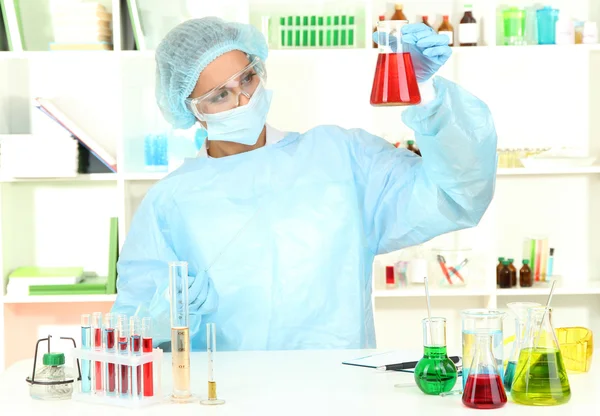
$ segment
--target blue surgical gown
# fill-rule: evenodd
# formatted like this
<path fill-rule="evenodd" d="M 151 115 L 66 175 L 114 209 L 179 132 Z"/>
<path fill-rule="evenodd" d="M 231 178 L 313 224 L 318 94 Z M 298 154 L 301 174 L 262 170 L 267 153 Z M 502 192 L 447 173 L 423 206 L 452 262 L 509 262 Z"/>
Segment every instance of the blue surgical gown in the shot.
<path fill-rule="evenodd" d="M 348 130 L 334 126 L 319 126 L 303 134 L 291 133 L 278 143 L 229 157 L 192 159 L 151 188 L 136 212 L 118 262 L 118 294 L 112 312 L 153 316 L 155 344 L 169 340 L 168 261 L 180 260 L 189 262 L 190 288 L 190 330 L 194 345 L 204 349 L 206 345 L 203 323 L 216 322 L 219 350 L 242 350 L 375 348 L 375 336 L 371 301 L 372 279 L 371 269 L 374 256 L 422 243 L 438 235 L 477 225 L 494 195 L 497 138 L 492 116 L 486 104 L 451 81 L 435 77 L 436 98 L 428 104 L 409 108 L 401 115 L 405 124 L 414 130 L 423 158 L 359 129 Z"/>

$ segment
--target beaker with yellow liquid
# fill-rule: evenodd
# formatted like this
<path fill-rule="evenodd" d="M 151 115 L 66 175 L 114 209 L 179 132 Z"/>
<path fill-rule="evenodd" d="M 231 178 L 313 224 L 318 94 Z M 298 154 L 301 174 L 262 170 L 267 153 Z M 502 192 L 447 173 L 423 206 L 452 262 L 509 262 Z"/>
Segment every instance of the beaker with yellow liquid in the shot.
<path fill-rule="evenodd" d="M 520 351 L 511 391 L 511 397 L 517 403 L 526 405 L 545 406 L 559 405 L 568 402 L 571 396 L 571 390 L 565 366 L 556 335 L 551 322 L 552 308 L 540 306 L 528 309 L 528 317 L 524 342 Z"/>

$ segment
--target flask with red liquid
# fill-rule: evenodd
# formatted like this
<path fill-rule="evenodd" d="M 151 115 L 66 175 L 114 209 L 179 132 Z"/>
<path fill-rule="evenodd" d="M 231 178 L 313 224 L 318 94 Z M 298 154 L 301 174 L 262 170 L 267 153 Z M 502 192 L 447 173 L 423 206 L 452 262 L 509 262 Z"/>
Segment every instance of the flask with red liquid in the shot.
<path fill-rule="evenodd" d="M 478 409 L 493 409 L 502 407 L 507 403 L 507 398 L 502 379 L 499 372 L 496 360 L 494 357 L 492 349 L 492 336 L 488 333 L 475 333 L 476 340 L 475 353 L 468 373 L 468 377 L 464 389 L 462 399 L 463 404 L 468 407 Z"/>
<path fill-rule="evenodd" d="M 388 20 L 378 22 L 376 38 L 379 45 L 379 52 L 371 94 L 370 103 L 374 106 L 402 106 L 420 104 L 421 98 L 410 53 L 403 50 L 401 28 L 409 22 L 405 20 Z"/>

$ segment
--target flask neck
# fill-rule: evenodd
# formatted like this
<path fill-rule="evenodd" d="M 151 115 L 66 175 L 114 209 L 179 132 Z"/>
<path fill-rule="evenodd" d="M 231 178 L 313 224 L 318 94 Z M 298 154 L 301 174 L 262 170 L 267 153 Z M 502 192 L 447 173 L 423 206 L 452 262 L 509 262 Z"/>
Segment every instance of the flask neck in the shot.
<path fill-rule="evenodd" d="M 439 318 L 435 317 L 430 320 L 427 318 L 423 320 L 423 341 L 424 347 L 446 347 L 446 322 L 445 318 Z"/>
<path fill-rule="evenodd" d="M 546 308 L 540 305 L 540 307 L 528 309 L 529 315 L 527 325 L 527 338 L 523 345 L 530 348 L 558 348 L 558 342 L 555 335 L 551 320 L 552 316 L 552 308 Z"/>
<path fill-rule="evenodd" d="M 445 346 L 424 346 L 424 358 L 439 359 L 446 358 L 447 356 L 447 347 Z"/>
<path fill-rule="evenodd" d="M 493 354 L 492 349 L 492 335 L 477 334 L 476 337 L 476 351 L 475 356 L 480 360 L 484 360 Z"/>

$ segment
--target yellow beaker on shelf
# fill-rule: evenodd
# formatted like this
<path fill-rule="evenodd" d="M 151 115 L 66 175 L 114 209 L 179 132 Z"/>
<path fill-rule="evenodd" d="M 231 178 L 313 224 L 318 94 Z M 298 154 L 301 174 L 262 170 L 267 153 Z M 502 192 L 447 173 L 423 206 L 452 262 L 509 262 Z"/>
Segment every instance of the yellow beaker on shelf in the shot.
<path fill-rule="evenodd" d="M 565 364 L 567 370 L 574 372 L 588 372 L 591 367 L 593 351 L 593 334 L 591 330 L 583 327 L 565 327 L 563 328 L 557 328 L 556 332 L 560 348 Z"/>

